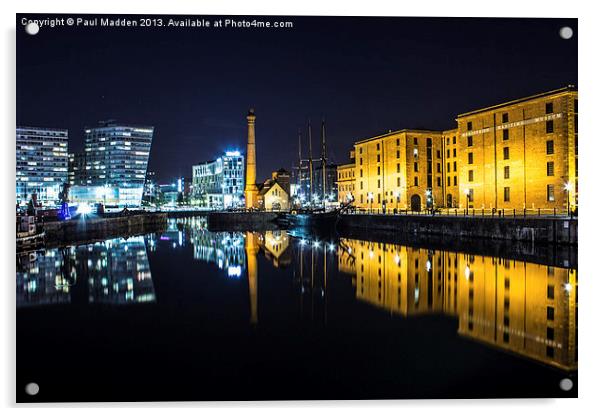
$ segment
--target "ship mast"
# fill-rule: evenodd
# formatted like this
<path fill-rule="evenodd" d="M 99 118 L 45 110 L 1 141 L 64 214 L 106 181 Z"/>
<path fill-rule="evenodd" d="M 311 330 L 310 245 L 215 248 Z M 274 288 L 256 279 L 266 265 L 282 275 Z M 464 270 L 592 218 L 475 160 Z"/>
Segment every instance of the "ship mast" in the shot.
<path fill-rule="evenodd" d="M 322 176 L 322 191 L 323 203 L 325 209 L 326 207 L 327 194 L 326 191 L 326 166 L 327 162 L 326 151 L 325 123 L 325 122 L 323 117 L 321 127 L 321 136 L 322 152 L 321 156 Z"/>
<path fill-rule="evenodd" d="M 312 146 L 311 125 L 311 121 L 312 120 L 308 119 L 308 129 L 309 151 L 309 180 L 310 184 L 309 191 L 310 205 L 314 204 L 313 203 L 313 195 L 314 191 L 313 186 L 313 163 Z"/>

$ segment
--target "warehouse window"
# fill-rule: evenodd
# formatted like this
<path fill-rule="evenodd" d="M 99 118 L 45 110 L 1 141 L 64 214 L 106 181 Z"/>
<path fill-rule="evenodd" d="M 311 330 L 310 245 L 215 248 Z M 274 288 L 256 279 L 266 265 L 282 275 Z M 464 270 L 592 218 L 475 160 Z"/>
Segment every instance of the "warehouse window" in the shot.
<path fill-rule="evenodd" d="M 473 182 L 474 178 L 474 172 L 473 170 L 469 170 L 468 173 L 468 180 L 469 182 Z"/>
<path fill-rule="evenodd" d="M 502 116 L 502 123 L 507 123 L 509 119 L 508 118 L 508 113 L 503 113 Z"/>
<path fill-rule="evenodd" d="M 510 168 L 509 166 L 505 166 L 504 169 L 504 179 L 509 179 L 510 177 Z"/>
<path fill-rule="evenodd" d="M 503 150 L 503 158 L 504 160 L 508 160 L 509 158 L 509 147 L 504 147 Z"/>
<path fill-rule="evenodd" d="M 510 187 L 504 187 L 504 202 L 509 202 L 510 200 Z"/>
<path fill-rule="evenodd" d="M 503 132 L 503 140 L 508 140 L 509 138 L 509 131 L 508 129 L 504 129 Z"/>
<path fill-rule="evenodd" d="M 468 154 L 468 164 L 473 164 L 473 153 L 471 152 L 469 153 Z"/>
<path fill-rule="evenodd" d="M 554 141 L 552 140 L 548 140 L 546 143 L 546 152 L 548 155 L 553 154 L 554 154 Z"/>
<path fill-rule="evenodd" d="M 467 146 L 469 147 L 473 146 L 473 136 L 467 136 Z"/>
<path fill-rule="evenodd" d="M 555 201 L 554 192 L 554 185 L 550 185 L 547 185 L 547 200 L 551 202 Z"/>
<path fill-rule="evenodd" d="M 545 104 L 545 110 L 546 114 L 552 114 L 553 112 L 553 103 L 551 102 L 549 102 Z"/>
<path fill-rule="evenodd" d="M 547 162 L 547 176 L 554 176 L 554 162 Z"/>
<path fill-rule="evenodd" d="M 467 122 L 467 130 L 469 130 L 469 131 L 473 129 L 473 125 L 472 122 Z"/>
<path fill-rule="evenodd" d="M 418 177 L 414 177 L 414 186 L 418 186 Z"/>
<path fill-rule="evenodd" d="M 554 131 L 554 127 L 553 120 L 549 120 L 547 121 L 546 122 L 546 133 L 553 133 Z"/>

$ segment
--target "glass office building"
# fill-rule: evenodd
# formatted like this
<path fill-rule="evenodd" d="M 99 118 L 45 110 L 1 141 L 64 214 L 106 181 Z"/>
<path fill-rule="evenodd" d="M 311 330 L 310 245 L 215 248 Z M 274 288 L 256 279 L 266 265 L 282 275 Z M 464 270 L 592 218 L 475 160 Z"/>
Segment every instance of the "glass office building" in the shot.
<path fill-rule="evenodd" d="M 59 202 L 59 196 L 63 184 L 67 182 L 68 170 L 68 131 L 64 129 L 33 127 L 16 127 L 16 200 L 18 205 L 26 205 L 35 193 L 38 202 L 43 206 L 57 206 Z"/>
<path fill-rule="evenodd" d="M 70 195 L 72 202 L 102 203 L 106 205 L 127 206 L 140 206 L 143 191 L 154 128 L 149 126 L 136 126 L 120 124 L 111 121 L 99 123 L 98 127 L 85 129 L 85 145 L 83 156 L 85 163 L 85 169 L 75 172 L 75 185 L 71 190 Z"/>
<path fill-rule="evenodd" d="M 206 162 L 193 166 L 193 172 L 192 195 L 193 202 L 203 207 L 214 209 L 221 209 L 234 208 L 242 206 L 244 202 L 243 194 L 244 190 L 244 157 L 239 151 L 228 151 L 222 156 L 215 160 Z"/>

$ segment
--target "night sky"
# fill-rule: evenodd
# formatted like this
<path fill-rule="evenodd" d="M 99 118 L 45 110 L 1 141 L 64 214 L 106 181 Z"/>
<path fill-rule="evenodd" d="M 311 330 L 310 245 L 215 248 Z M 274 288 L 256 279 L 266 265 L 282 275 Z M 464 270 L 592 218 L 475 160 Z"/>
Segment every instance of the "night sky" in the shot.
<path fill-rule="evenodd" d="M 69 128 L 70 152 L 83 149 L 83 128 L 111 118 L 121 122 L 156 126 L 149 166 L 164 183 L 178 176 L 191 176 L 191 165 L 214 158 L 227 149 L 246 150 L 246 114 L 250 106 L 256 109 L 258 182 L 280 167 L 290 169 L 297 156 L 297 130 L 303 128 L 305 150 L 308 117 L 313 121 L 314 156 L 318 156 L 320 119 L 325 116 L 329 158 L 336 163 L 346 163 L 353 141 L 400 128 L 453 129 L 457 114 L 500 102 L 577 83 L 577 19 L 506 19 L 267 17 L 262 19 L 294 22 L 293 29 L 160 28 L 86 28 L 68 27 L 42 28 L 36 36 L 26 35 L 20 18 L 64 17 L 68 15 L 17 15 L 17 98 L 16 103 L 17 125 Z M 562 26 L 571 26 L 576 34 L 568 41 L 557 35 Z"/>

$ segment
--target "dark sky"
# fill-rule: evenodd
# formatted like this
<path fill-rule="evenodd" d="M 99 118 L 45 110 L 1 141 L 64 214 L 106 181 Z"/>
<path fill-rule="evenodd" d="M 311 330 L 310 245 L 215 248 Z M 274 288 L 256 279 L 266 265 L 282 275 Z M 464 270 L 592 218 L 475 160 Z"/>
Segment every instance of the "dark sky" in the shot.
<path fill-rule="evenodd" d="M 293 29 L 159 28 L 88 28 L 66 27 L 42 28 L 36 37 L 25 34 L 20 18 L 65 17 L 69 15 L 17 15 L 17 124 L 69 128 L 70 151 L 82 149 L 84 126 L 94 125 L 98 120 L 115 119 L 121 122 L 156 126 L 149 168 L 155 170 L 162 182 L 177 176 L 191 176 L 191 166 L 234 147 L 244 151 L 246 140 L 246 114 L 250 106 L 256 107 L 258 182 L 279 167 L 290 168 L 297 155 L 297 131 L 300 126 L 306 136 L 308 118 L 312 118 L 315 157 L 318 153 L 319 121 L 325 116 L 330 159 L 336 163 L 346 163 L 353 141 L 399 128 L 452 129 L 457 114 L 500 102 L 577 83 L 577 19 L 533 19 L 257 17 L 262 20 L 294 21 Z M 564 41 L 557 33 L 562 26 L 572 26 L 576 36 Z M 218 16 L 204 16 L 215 21 Z"/>

